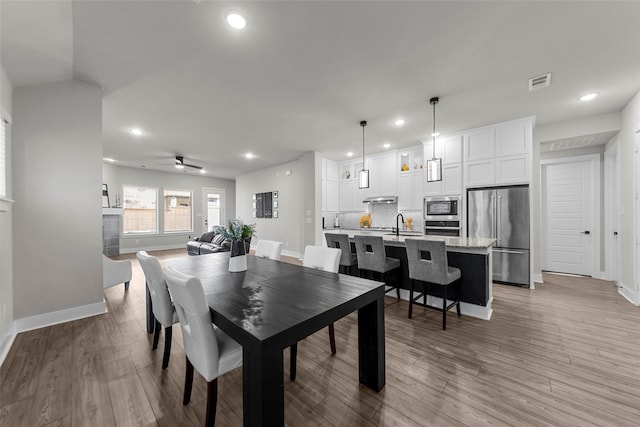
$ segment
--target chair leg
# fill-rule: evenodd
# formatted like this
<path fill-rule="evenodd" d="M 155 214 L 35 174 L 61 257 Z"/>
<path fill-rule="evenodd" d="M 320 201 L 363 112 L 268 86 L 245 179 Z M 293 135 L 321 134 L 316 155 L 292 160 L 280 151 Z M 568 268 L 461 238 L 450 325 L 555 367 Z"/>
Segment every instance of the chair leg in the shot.
<path fill-rule="evenodd" d="M 163 356 L 162 369 L 166 369 L 168 366 L 170 356 L 172 336 L 172 326 L 168 326 L 170 327 L 165 327 L 165 335 L 164 352 Z"/>
<path fill-rule="evenodd" d="M 443 303 L 442 309 L 443 313 L 443 330 L 446 330 L 446 319 L 447 309 L 446 311 L 447 303 L 447 290 L 446 286 L 442 286 L 443 291 L 442 295 Z"/>
<path fill-rule="evenodd" d="M 409 303 L 408 318 L 411 319 L 412 317 L 412 307 L 413 303 L 414 287 L 414 279 L 410 279 L 410 290 Z"/>
<path fill-rule="evenodd" d="M 297 342 L 290 347 L 290 381 L 295 381 L 296 377 L 297 354 Z"/>
<path fill-rule="evenodd" d="M 128 281 L 123 283 L 125 284 L 124 285 L 125 291 L 128 291 L 129 289 L 130 282 Z"/>
<path fill-rule="evenodd" d="M 461 282 L 459 278 L 458 281 L 456 284 L 456 292 L 457 310 L 457 314 L 460 318 L 461 314 L 460 308 L 461 290 Z"/>
<path fill-rule="evenodd" d="M 183 405 L 187 405 L 190 401 L 191 394 L 193 381 L 194 368 L 190 361 L 188 357 L 186 357 L 186 362 L 185 379 L 183 397 Z"/>
<path fill-rule="evenodd" d="M 329 332 L 329 336 L 330 342 L 331 352 L 334 356 L 336 353 L 335 332 L 335 331 L 333 322 L 328 326 Z"/>
<path fill-rule="evenodd" d="M 154 333 L 153 344 L 152 349 L 155 350 L 157 349 L 161 327 L 161 325 L 158 320 L 155 320 Z"/>
<path fill-rule="evenodd" d="M 209 382 L 208 381 L 207 394 L 207 408 L 205 424 L 206 427 L 211 427 L 215 426 L 216 411 L 218 390 L 218 383 L 217 378 Z"/>

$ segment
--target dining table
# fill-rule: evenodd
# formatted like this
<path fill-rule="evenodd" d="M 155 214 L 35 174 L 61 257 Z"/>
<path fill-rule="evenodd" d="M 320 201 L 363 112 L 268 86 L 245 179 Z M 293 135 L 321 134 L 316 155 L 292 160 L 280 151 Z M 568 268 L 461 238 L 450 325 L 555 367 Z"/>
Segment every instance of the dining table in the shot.
<path fill-rule="evenodd" d="M 200 278 L 211 313 L 213 323 L 243 347 L 243 426 L 284 426 L 284 387 L 283 350 L 308 336 L 357 310 L 358 328 L 358 377 L 361 384 L 377 392 L 385 386 L 384 283 L 356 277 L 309 268 L 294 264 L 247 255 L 247 270 L 242 272 L 228 272 L 229 252 L 177 258 L 166 261 L 164 266 Z M 149 298 L 147 300 L 148 329 L 153 318 Z"/>

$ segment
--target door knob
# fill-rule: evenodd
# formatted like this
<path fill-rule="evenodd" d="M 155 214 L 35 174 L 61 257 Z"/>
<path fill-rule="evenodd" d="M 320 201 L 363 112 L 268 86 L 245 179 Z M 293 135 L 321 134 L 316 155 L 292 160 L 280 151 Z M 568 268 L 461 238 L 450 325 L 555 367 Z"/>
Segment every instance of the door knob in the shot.
<path fill-rule="evenodd" d="M 617 236 L 618 234 L 617 230 L 616 232 L 615 230 L 613 233 L 614 236 Z"/>
<path fill-rule="evenodd" d="M 589 235 L 590 233 L 590 231 L 588 230 L 581 232 L 581 234 Z"/>

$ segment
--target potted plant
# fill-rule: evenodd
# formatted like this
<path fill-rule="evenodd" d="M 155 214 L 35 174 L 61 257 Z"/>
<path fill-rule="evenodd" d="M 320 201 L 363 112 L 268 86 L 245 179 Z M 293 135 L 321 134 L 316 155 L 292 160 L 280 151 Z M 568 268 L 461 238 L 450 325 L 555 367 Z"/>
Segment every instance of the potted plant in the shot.
<path fill-rule="evenodd" d="M 247 250 L 247 243 L 250 243 L 251 238 L 255 232 L 255 224 L 243 224 L 242 220 L 238 219 L 234 219 L 229 221 L 228 227 L 216 227 L 215 232 L 220 234 L 231 242 L 231 251 L 229 265 L 229 271 L 234 272 L 247 271 L 247 266 L 246 256 Z"/>

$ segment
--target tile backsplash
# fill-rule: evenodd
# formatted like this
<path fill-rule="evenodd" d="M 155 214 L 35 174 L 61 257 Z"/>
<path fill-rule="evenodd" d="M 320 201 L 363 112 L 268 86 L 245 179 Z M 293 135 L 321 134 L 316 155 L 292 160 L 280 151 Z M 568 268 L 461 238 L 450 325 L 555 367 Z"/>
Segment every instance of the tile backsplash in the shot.
<path fill-rule="evenodd" d="M 396 217 L 398 213 L 397 204 L 372 204 L 367 206 L 365 212 L 347 212 L 338 214 L 339 220 L 339 224 L 341 228 L 360 228 L 359 220 L 366 213 L 371 213 L 372 227 L 395 227 L 396 223 Z M 413 219 L 413 231 L 420 231 L 422 216 L 422 211 L 402 211 L 405 221 L 408 217 Z M 324 212 L 325 224 L 325 228 L 332 228 L 335 215 L 335 213 Z"/>

